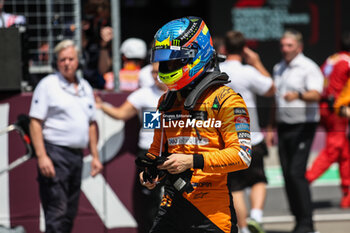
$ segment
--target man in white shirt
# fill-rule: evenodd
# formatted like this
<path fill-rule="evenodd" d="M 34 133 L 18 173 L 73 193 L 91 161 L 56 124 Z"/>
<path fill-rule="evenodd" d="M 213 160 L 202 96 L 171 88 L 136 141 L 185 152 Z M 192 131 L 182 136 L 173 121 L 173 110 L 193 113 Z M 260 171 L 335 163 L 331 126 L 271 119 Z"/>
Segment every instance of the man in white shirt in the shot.
<path fill-rule="evenodd" d="M 276 111 L 279 155 L 285 182 L 285 187 L 289 203 L 290 210 L 295 217 L 296 223 L 293 233 L 299 233 L 314 232 L 312 216 L 312 205 L 309 184 L 305 177 L 306 167 L 314 136 L 320 117 L 319 113 L 318 102 L 320 100 L 323 87 L 323 76 L 318 66 L 310 59 L 304 56 L 302 52 L 303 48 L 302 36 L 300 32 L 293 30 L 287 30 L 280 40 L 280 47 L 283 59 L 281 62 L 275 65 L 273 74 L 277 90 L 276 99 Z M 268 135 L 268 145 L 272 144 L 271 130 Z"/>
<path fill-rule="evenodd" d="M 111 117 L 126 121 L 138 114 L 141 121 L 143 118 L 143 111 L 148 110 L 155 111 L 160 97 L 166 92 L 167 88 L 165 84 L 161 83 L 158 79 L 158 63 L 152 63 L 150 73 L 153 77 L 154 85 L 141 88 L 130 94 L 125 102 L 119 107 L 114 107 L 103 102 L 101 98 L 97 97 L 96 98 L 97 109 L 98 107 Z M 152 190 L 147 189 L 146 187 L 140 184 L 138 175 L 141 171 L 137 170 L 135 174 L 134 189 L 133 193 L 134 211 L 135 218 L 138 224 L 138 233 L 148 233 L 153 223 L 154 217 L 156 216 L 161 199 L 161 187 L 159 186 Z M 153 136 L 154 132 L 143 129 L 141 129 L 139 133 L 138 150 L 138 156 L 146 154 L 153 140 Z"/>
<path fill-rule="evenodd" d="M 256 103 L 256 95 L 265 96 L 273 96 L 275 89 L 271 76 L 262 64 L 258 54 L 245 46 L 245 39 L 242 33 L 237 31 L 228 31 L 225 37 L 225 48 L 227 56 L 226 61 L 220 64 L 220 70 L 228 74 L 231 81 L 228 85 L 236 92 L 242 96 L 248 108 L 251 128 L 251 139 L 238 139 L 252 144 L 252 162 L 248 169 L 236 172 L 230 174 L 231 184 L 231 190 L 233 197 L 234 204 L 237 215 L 238 224 L 241 233 L 260 232 L 264 232 L 260 225 L 262 221 L 263 210 L 266 194 L 266 186 L 267 180 L 264 171 L 263 157 L 267 154 L 267 148 L 264 140 L 264 136 L 261 132 L 259 125 L 257 108 Z M 244 189 L 251 187 L 250 199 L 251 201 L 250 222 L 246 221 L 247 212 L 247 208 L 245 204 Z M 248 65 L 241 64 L 244 60 Z"/>
<path fill-rule="evenodd" d="M 83 149 L 89 145 L 90 152 L 93 158 L 91 164 L 91 175 L 95 176 L 101 171 L 103 166 L 100 161 L 97 146 L 97 133 L 95 121 L 95 106 L 92 88 L 85 80 L 77 76 L 76 72 L 78 68 L 78 50 L 73 41 L 69 40 L 64 40 L 55 47 L 55 51 L 57 59 L 57 66 L 58 72 L 47 76 L 40 81 L 33 94 L 31 106 L 29 114 L 31 118 L 30 127 L 30 132 L 38 163 L 38 178 L 41 202 L 44 210 L 46 229 L 46 233 L 67 233 L 72 232 L 73 222 L 77 212 L 80 193 L 80 189 L 82 169 Z"/>

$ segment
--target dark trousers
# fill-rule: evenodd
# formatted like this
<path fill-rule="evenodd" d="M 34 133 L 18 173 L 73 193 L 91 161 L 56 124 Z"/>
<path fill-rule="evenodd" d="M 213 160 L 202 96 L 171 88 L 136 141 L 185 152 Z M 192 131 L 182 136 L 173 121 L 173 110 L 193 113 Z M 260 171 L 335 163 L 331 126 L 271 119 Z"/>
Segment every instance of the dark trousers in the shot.
<path fill-rule="evenodd" d="M 308 228 L 313 229 L 312 213 L 312 204 L 309 184 L 305 176 L 306 168 L 309 155 L 317 125 L 317 123 L 306 123 L 302 124 L 278 124 L 278 145 L 280 161 L 285 182 L 285 188 L 291 212 L 296 217 L 297 226 L 307 227 Z"/>
<path fill-rule="evenodd" d="M 150 190 L 145 187 L 146 186 L 141 185 L 139 178 L 139 174 L 142 170 L 137 168 L 136 171 L 133 190 L 133 208 L 134 216 L 137 222 L 138 226 L 138 233 L 148 233 L 152 226 L 155 218 L 157 214 L 161 200 L 162 189 L 161 185 L 157 185 L 154 189 Z M 138 154 L 143 154 L 147 153 L 147 150 L 139 149 Z"/>
<path fill-rule="evenodd" d="M 75 217 L 77 213 L 80 193 L 82 166 L 82 159 L 83 155 L 81 150 L 77 149 L 72 149 L 65 147 L 45 143 L 45 147 L 48 155 L 51 159 L 54 165 L 56 174 L 55 178 L 49 178 L 42 176 L 40 172 L 38 172 L 38 177 L 40 196 L 41 201 L 45 215 L 46 233 L 68 233 L 72 231 L 73 223 Z"/>
<path fill-rule="evenodd" d="M 267 147 L 265 141 L 263 141 L 258 144 L 253 146 L 252 147 L 251 155 L 252 159 L 251 163 L 248 169 L 246 169 L 229 173 L 229 179 L 231 183 L 231 191 L 241 191 L 258 183 L 267 183 L 267 180 L 264 169 L 264 159 L 263 161 L 264 156 L 268 154 Z"/>

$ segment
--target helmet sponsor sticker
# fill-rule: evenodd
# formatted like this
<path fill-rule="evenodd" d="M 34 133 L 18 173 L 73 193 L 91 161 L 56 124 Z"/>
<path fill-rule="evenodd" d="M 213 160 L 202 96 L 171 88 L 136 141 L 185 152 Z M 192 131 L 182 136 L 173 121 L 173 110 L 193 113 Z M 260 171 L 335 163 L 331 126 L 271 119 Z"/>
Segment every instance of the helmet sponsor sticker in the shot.
<path fill-rule="evenodd" d="M 175 50 L 181 50 L 181 47 L 179 46 L 170 46 L 170 49 Z"/>

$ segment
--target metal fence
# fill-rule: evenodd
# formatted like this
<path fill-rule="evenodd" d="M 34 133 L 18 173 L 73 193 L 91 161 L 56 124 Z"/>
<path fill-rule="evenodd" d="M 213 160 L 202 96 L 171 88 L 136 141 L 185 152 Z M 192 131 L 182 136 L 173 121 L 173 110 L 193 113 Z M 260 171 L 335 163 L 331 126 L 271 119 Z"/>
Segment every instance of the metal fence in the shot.
<path fill-rule="evenodd" d="M 29 65 L 29 73 L 33 74 L 40 73 L 48 73 L 52 71 L 53 53 L 53 48 L 57 42 L 63 39 L 73 39 L 80 48 L 81 46 L 81 9 L 80 0 L 5 0 L 4 5 L 4 11 L 11 14 L 22 15 L 26 18 L 25 32 L 26 36 L 26 44 L 25 48 L 28 55 Z"/>

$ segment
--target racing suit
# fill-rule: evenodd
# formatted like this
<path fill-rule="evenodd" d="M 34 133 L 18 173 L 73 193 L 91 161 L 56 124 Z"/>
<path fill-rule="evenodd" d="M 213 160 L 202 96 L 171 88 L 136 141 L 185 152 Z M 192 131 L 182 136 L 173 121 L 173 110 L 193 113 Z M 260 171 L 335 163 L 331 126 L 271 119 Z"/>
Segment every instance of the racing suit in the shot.
<path fill-rule="evenodd" d="M 248 168 L 251 160 L 250 153 L 250 136 L 248 111 L 242 97 L 227 86 L 216 85 L 208 88 L 202 93 L 192 111 L 184 110 L 184 99 L 178 91 L 177 97 L 171 108 L 167 111 L 162 113 L 163 124 L 161 129 L 156 129 L 153 142 L 148 152 L 159 157 L 160 148 L 165 148 L 169 154 L 176 153 L 182 153 L 194 156 L 194 167 L 191 171 L 190 182 L 194 191 L 184 192 L 178 192 L 167 178 L 165 185 L 165 190 L 158 214 L 150 233 L 183 233 L 202 232 L 231 233 L 238 232 L 232 198 L 227 180 L 228 173 Z M 160 102 L 164 99 L 163 95 Z M 243 117 L 245 121 L 242 123 Z"/>
<path fill-rule="evenodd" d="M 334 101 L 336 101 L 341 91 L 344 87 L 350 75 L 350 54 L 346 52 L 339 52 L 329 57 L 322 66 L 322 71 L 325 77 L 325 86 L 320 105 L 321 117 L 321 125 L 326 129 L 326 146 L 320 153 L 310 168 L 306 173 L 306 177 L 310 183 L 323 174 L 333 162 L 338 162 L 342 188 L 343 196 L 348 194 L 350 182 L 350 163 L 349 142 L 346 137 L 347 121 L 345 118 L 338 116 L 334 110 Z"/>

